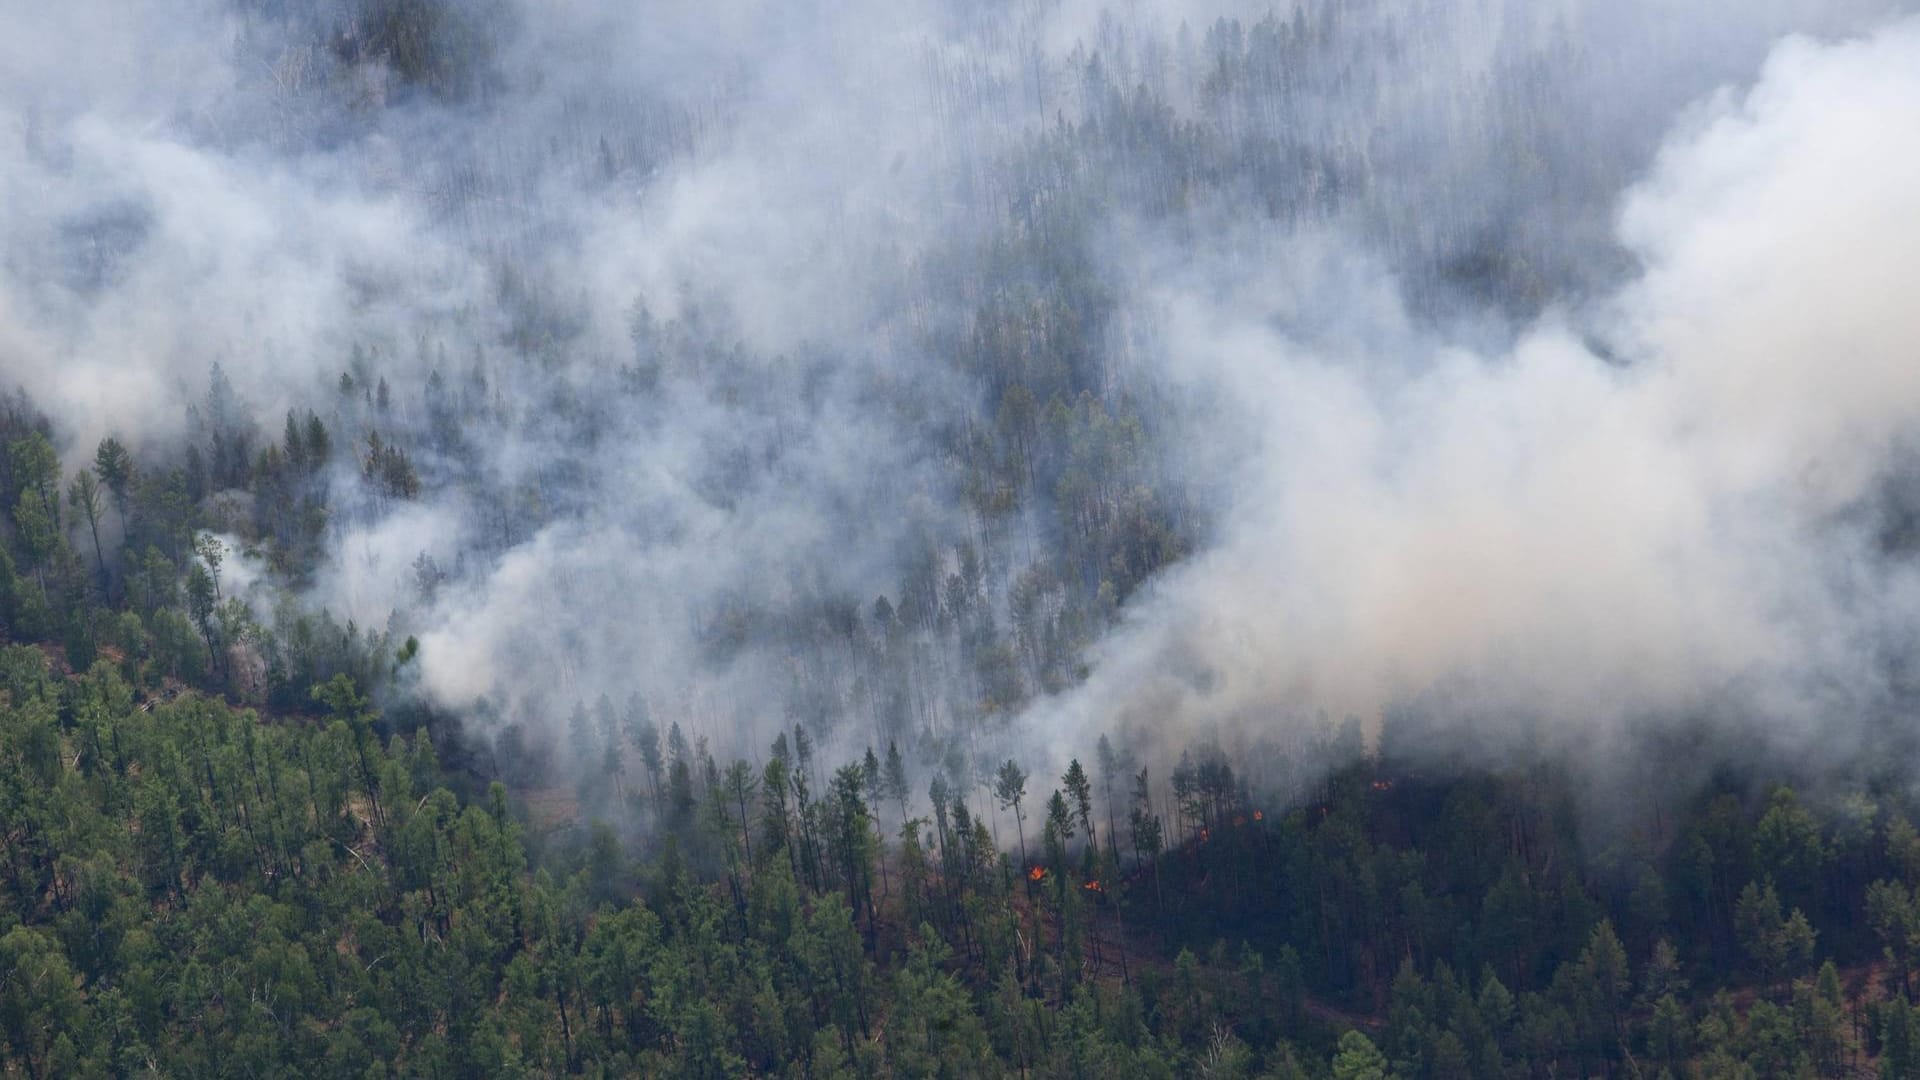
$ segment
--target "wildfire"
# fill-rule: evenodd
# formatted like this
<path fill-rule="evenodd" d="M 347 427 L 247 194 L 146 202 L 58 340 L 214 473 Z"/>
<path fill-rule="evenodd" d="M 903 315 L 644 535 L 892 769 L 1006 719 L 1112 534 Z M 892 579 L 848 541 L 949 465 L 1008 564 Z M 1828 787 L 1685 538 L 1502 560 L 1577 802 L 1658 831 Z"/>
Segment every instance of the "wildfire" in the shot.
<path fill-rule="evenodd" d="M 1089 880 L 1083 887 L 1088 890 L 1099 892 L 1104 892 L 1104 888 L 1099 880 Z"/>
<path fill-rule="evenodd" d="M 1028 876 L 1031 881 L 1037 882 L 1043 880 L 1046 874 L 1045 868 L 1039 866 L 1035 866 L 1030 869 Z"/>
<path fill-rule="evenodd" d="M 1257 822 L 1264 820 L 1264 812 L 1256 810 L 1253 814 L 1253 820 Z"/>

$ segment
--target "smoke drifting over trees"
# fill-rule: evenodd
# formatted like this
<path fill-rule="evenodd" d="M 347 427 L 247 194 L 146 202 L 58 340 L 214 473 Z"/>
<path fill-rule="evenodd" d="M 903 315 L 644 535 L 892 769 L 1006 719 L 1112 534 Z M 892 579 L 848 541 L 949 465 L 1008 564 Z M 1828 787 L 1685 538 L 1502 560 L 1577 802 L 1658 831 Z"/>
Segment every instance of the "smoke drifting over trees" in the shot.
<path fill-rule="evenodd" d="M 59 462 L 43 493 L 13 464 L 6 490 L 21 579 L 51 597 L 62 571 L 36 530 L 57 529 L 99 579 L 97 607 L 142 611 L 175 673 L 212 679 L 240 699 L 303 708 L 312 686 L 347 671 L 391 709 L 457 718 L 500 770 L 605 770 L 639 784 L 639 751 L 615 737 L 627 715 L 745 752 L 798 723 L 839 749 L 899 743 L 920 773 L 982 788 L 1009 748 L 1066 758 L 1103 732 L 1152 760 L 1197 737 L 1304 747 L 1345 714 L 1511 747 L 1700 722 L 1839 763 L 1905 696 L 1900 655 L 1913 636 L 1911 429 L 1916 158 L 1902 136 L 1920 111 L 1920 33 L 1897 3 L 1637 4 L 723 4 L 686 12 L 589 3 L 208 0 L 151 12 L 86 1 L 8 19 L 0 60 L 0 373 L 21 386 L 10 441 L 44 418 Z M 135 478 L 64 508 L 66 483 L 109 435 L 125 446 Z M 26 598 L 17 632 L 113 646 L 112 628 Z M 190 532 L 219 534 L 225 561 L 195 590 Z"/>
<path fill-rule="evenodd" d="M 639 4 L 602 0 L 73 0 L 0 9 L 0 1075 L 1375 1078 L 1920 1076 L 1920 730 L 1920 6 L 1907 0 L 877 0 Z"/>

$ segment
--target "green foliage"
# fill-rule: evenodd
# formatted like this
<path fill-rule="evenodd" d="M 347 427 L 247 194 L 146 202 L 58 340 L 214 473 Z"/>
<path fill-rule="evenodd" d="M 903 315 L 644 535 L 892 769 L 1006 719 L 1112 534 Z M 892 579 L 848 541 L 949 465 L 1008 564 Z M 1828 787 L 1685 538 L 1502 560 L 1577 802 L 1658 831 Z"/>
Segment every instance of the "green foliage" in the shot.
<path fill-rule="evenodd" d="M 1554 933 L 1448 935 L 1435 911 L 1479 912 L 1453 897 L 1453 880 L 1496 894 L 1513 875 L 1428 861 L 1388 839 L 1409 835 L 1402 786 L 1385 795 L 1358 770 L 1334 775 L 1327 811 L 1252 819 L 1225 764 L 1192 762 L 1188 810 L 1207 832 L 1169 851 L 1142 844 L 1133 858 L 1173 872 L 1168 897 L 1142 872 L 1092 889 L 1067 852 L 1090 822 L 1073 779 L 1046 800 L 1044 885 L 1014 890 L 958 786 L 935 777 L 933 821 L 903 820 L 897 843 L 882 843 L 876 800 L 894 797 L 879 755 L 837 768 L 819 798 L 805 779 L 818 752 L 801 728 L 777 740 L 766 767 L 714 764 L 703 745 L 670 731 L 667 754 L 699 810 L 698 825 L 644 858 L 611 826 L 591 823 L 536 856 L 504 786 L 463 803 L 428 729 L 383 740 L 367 692 L 344 672 L 314 684 L 310 696 L 331 722 L 272 723 L 199 695 L 145 700 L 111 662 L 62 679 L 35 648 L 0 651 L 0 1067 L 47 1076 L 121 1071 L 334 1073 L 765 1075 L 997 1076 L 1024 1070 L 1037 1075 L 1462 1077 L 1667 1070 L 1676 1075 L 1831 1075 L 1862 1052 L 1840 966 L 1796 979 L 1820 937 L 1763 882 L 1744 888 L 1723 927 L 1747 944 L 1761 993 L 1742 1005 L 1663 936 L 1638 959 L 1578 883 L 1519 893 L 1514 918 Z M 1899 996 L 1873 1008 L 1873 1042 L 1886 1075 L 1914 1076 L 1920 1021 Z M 1904 933 L 1912 898 L 1903 883 L 1881 879 L 1860 898 L 1886 933 Z M 1283 942 L 1177 946 L 1187 926 L 1204 924 Z M 1482 853 L 1537 877 L 1546 852 L 1503 852 L 1498 840 Z M 611 703 L 599 703 L 586 726 L 625 740 Z M 1385 945 L 1402 954 L 1390 981 L 1367 961 Z M 1560 958 L 1545 978 L 1532 975 L 1542 934 Z M 1136 933 L 1126 962 L 1112 955 L 1124 914 Z M 1474 799 L 1452 798 L 1449 812 L 1489 825 Z M 1026 776 L 1014 763 L 994 782 L 1012 796 Z M 1446 957 L 1485 959 L 1470 983 Z M 1701 820 L 1728 823 L 1710 800 Z"/>
<path fill-rule="evenodd" d="M 1332 1075 L 1335 1080 L 1388 1080 L 1395 1075 L 1389 1069 L 1387 1060 L 1371 1040 L 1359 1031 L 1348 1031 L 1340 1037 L 1337 1051 L 1332 1061 Z"/>
<path fill-rule="evenodd" d="M 1503 772 L 1417 777 L 1389 751 L 1365 756 L 1357 724 L 1326 726 L 1298 745 L 1241 755 L 1203 744 L 1153 772 L 1105 739 L 1032 798 L 1022 760 L 978 761 L 967 725 L 1074 679 L 1078 651 L 1129 590 L 1182 548 L 1146 468 L 1148 434 L 1127 405 L 1084 386 L 1089 347 L 1053 297 L 983 300 L 981 364 L 1000 368 L 985 443 L 959 448 L 985 541 L 913 544 L 898 588 L 869 607 L 817 597 L 823 645 L 794 644 L 795 684 L 853 689 L 797 698 L 764 763 L 719 760 L 681 702 L 579 705 L 565 759 L 579 820 L 533 827 L 513 796 L 554 782 L 534 726 L 480 707 L 473 719 L 500 737 L 486 748 L 408 695 L 422 656 L 419 637 L 361 630 L 283 596 L 230 597 L 236 560 L 288 585 L 313 572 L 338 476 L 376 503 L 425 494 L 462 433 L 430 445 L 401 424 L 409 396 L 363 370 L 330 412 L 343 456 L 364 446 L 356 479 L 319 414 L 289 412 L 280 439 L 254 447 L 232 388 L 217 376 L 186 460 L 133 459 L 111 438 L 68 483 L 44 433 L 8 436 L 0 614 L 16 647 L 0 651 L 0 954 L 19 974 L 0 988 L 0 1070 L 25 1073 L 595 1075 L 1206 1076 L 1831 1075 L 1873 1053 L 1892 1075 L 1914 1075 L 1913 971 L 1920 961 L 1920 841 L 1889 787 L 1808 796 L 1739 775 L 1670 811 L 1670 843 L 1585 831 L 1564 770 L 1527 760 Z M 1058 548 L 1017 560 L 992 536 L 1018 513 L 1057 515 Z M 929 722 L 928 657 L 955 659 L 980 699 Z M 835 767 L 851 715 L 874 723 L 874 749 Z M 1891 1001 L 1859 1001 L 1861 965 L 1882 957 Z M 425 556 L 414 567 L 427 602 L 446 576 Z M 251 514 L 215 511 L 235 486 L 251 494 Z M 1029 856 L 1024 826 L 1038 799 L 1039 851 Z"/>

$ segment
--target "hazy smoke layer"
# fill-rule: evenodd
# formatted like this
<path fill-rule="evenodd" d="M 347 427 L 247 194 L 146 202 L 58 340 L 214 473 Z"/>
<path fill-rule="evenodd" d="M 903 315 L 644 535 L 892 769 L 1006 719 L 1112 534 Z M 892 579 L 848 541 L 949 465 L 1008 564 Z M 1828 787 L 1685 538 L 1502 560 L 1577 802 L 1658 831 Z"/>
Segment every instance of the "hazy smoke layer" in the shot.
<path fill-rule="evenodd" d="M 659 717 L 743 746 L 798 718 L 858 745 L 898 737 L 930 746 L 1011 731 L 1072 753 L 1113 727 L 1158 751 L 1210 727 L 1268 736 L 1319 710 L 1525 717 L 1582 736 L 1655 715 L 1724 715 L 1802 747 L 1891 702 L 1890 664 L 1914 631 L 1910 555 L 1888 536 L 1920 394 L 1915 305 L 1920 33 L 1894 2 L 1671 5 L 1659 3 L 902 3 L 657 5 L 371 0 L 300 9 L 263 0 L 194 0 L 159 13 L 85 0 L 0 17 L 0 373 L 54 414 L 70 462 L 111 432 L 154 461 L 210 429 L 275 433 L 288 410 L 316 411 L 342 442 L 318 569 L 295 575 L 240 557 L 267 622 L 288 596 L 422 643 L 393 690 L 482 720 L 563 734 L 574 703 L 643 694 Z M 1081 462 L 1028 450 L 1045 422 L 1103 449 L 1100 499 L 1073 487 Z M 414 455 L 420 492 L 381 491 L 360 467 L 376 435 Z M 1149 540 L 1080 551 L 1087 502 Z M 382 28 L 431 13 L 431 49 Z"/>

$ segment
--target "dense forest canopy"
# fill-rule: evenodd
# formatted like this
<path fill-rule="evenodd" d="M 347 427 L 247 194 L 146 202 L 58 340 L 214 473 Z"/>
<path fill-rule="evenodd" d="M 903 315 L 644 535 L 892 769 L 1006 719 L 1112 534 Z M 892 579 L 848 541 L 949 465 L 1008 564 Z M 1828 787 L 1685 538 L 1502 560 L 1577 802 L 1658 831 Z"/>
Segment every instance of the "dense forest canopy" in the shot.
<path fill-rule="evenodd" d="M 479 0 L 194 0 L 161 7 L 80 0 L 0 17 L 0 1072 L 25 1075 L 495 1075 L 1920 1076 L 1920 843 L 1915 840 L 1920 390 L 1920 18 L 1901 0 L 1623 1 L 888 0 L 681 6 Z"/>

